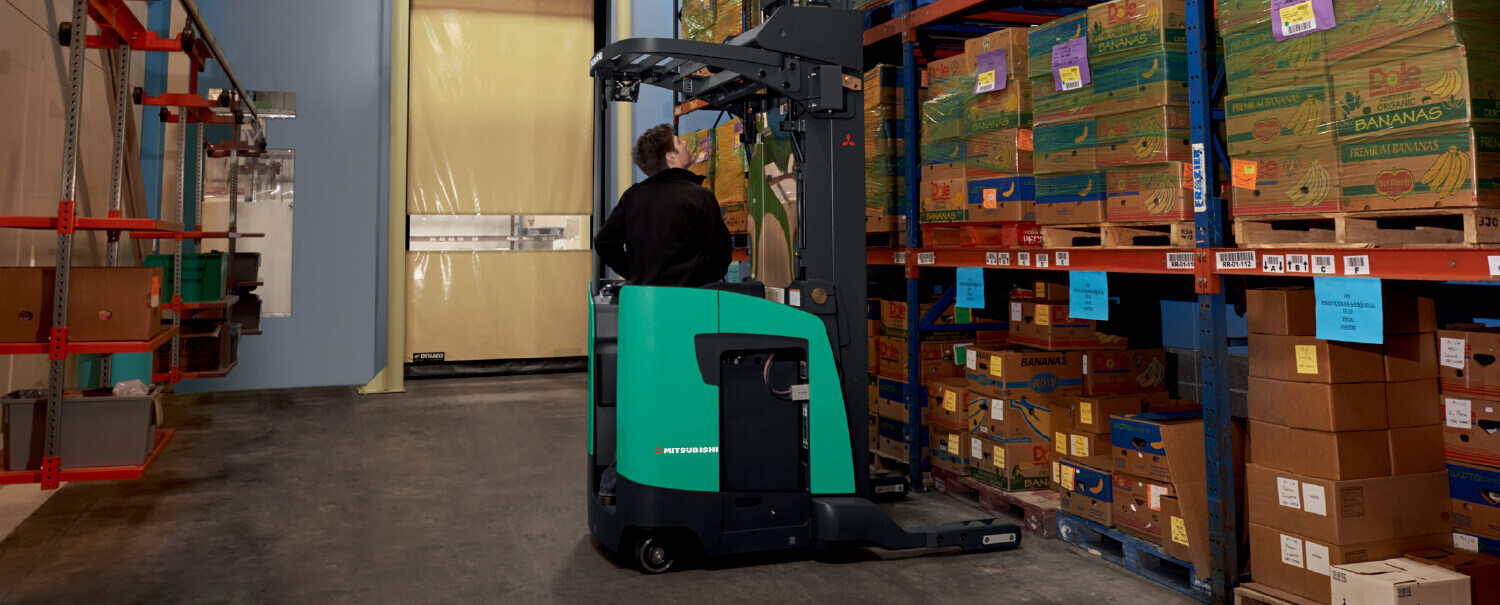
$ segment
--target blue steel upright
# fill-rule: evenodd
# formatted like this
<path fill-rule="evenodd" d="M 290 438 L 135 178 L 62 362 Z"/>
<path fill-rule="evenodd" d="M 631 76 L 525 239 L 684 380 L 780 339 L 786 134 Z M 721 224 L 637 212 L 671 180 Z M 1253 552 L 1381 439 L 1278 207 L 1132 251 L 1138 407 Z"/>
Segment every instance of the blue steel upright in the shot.
<path fill-rule="evenodd" d="M 921 445 L 921 424 L 922 406 L 925 396 L 920 386 L 920 328 L 919 279 L 907 275 L 906 283 L 908 363 L 903 398 L 908 410 L 908 417 L 904 429 L 904 437 L 909 446 L 909 477 L 912 491 L 923 491 L 922 473 L 927 466 L 927 452 Z M 902 39 L 902 83 L 904 96 L 902 100 L 905 135 L 906 224 L 907 228 L 906 247 L 908 255 L 915 254 L 922 244 L 919 224 L 919 169 L 921 164 L 918 145 L 919 135 L 918 80 L 920 76 L 916 61 L 916 40 Z M 896 0 L 895 14 L 900 15 L 910 11 L 913 0 Z"/>

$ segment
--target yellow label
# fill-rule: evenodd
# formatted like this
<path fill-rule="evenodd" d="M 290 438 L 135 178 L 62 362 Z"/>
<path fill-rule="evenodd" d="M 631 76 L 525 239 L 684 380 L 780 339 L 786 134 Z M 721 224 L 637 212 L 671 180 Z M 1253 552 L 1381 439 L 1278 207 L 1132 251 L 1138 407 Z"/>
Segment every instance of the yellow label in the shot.
<path fill-rule="evenodd" d="M 1067 455 L 1068 451 L 1068 442 L 1067 435 L 1061 432 L 1056 432 L 1054 438 L 1055 450 L 1059 453 Z"/>
<path fill-rule="evenodd" d="M 1034 283 L 1034 293 L 1037 298 L 1045 298 L 1046 296 L 1047 282 L 1039 280 Z"/>
<path fill-rule="evenodd" d="M 1050 305 L 1043 305 L 1039 304 L 1035 306 L 1035 324 L 1041 326 L 1046 326 L 1050 325 Z"/>
<path fill-rule="evenodd" d="M 1171 536 L 1173 541 L 1186 546 L 1190 546 L 1183 518 L 1175 516 L 1172 516 L 1170 520 L 1171 530 Z"/>
<path fill-rule="evenodd" d="M 1089 425 L 1093 425 L 1093 418 L 1092 403 L 1088 401 L 1080 401 L 1080 421 L 1084 424 Z"/>
<path fill-rule="evenodd" d="M 955 433 L 948 435 L 948 447 L 947 452 L 955 456 L 958 456 L 960 451 L 960 437 Z"/>
<path fill-rule="evenodd" d="M 1055 461 L 1051 463 L 1052 471 L 1052 482 L 1060 486 L 1061 485 L 1060 476 L 1060 464 Z"/>
<path fill-rule="evenodd" d="M 979 74 L 977 79 L 979 88 L 993 88 L 995 84 L 995 70 L 991 70 Z"/>
<path fill-rule="evenodd" d="M 1081 70 L 1079 66 L 1069 66 L 1059 70 L 1059 74 L 1063 82 L 1068 83 L 1082 81 Z"/>
<path fill-rule="evenodd" d="M 997 445 L 992 446 L 993 452 L 992 461 L 995 466 L 1002 470 L 1004 470 L 1006 464 L 1004 447 Z"/>
<path fill-rule="evenodd" d="M 944 392 L 943 405 L 944 409 L 949 412 L 956 412 L 956 395 L 953 391 Z"/>
<path fill-rule="evenodd" d="M 1088 439 L 1082 435 L 1072 435 L 1072 456 L 1086 457 L 1089 456 Z"/>
<path fill-rule="evenodd" d="M 1296 369 L 1299 374 L 1318 374 L 1317 354 L 1317 350 L 1315 345 L 1295 345 L 1295 349 Z"/>
<path fill-rule="evenodd" d="M 1061 484 L 1063 488 L 1074 492 L 1074 477 L 1075 469 L 1066 465 L 1061 465 Z"/>
<path fill-rule="evenodd" d="M 1003 365 L 999 356 L 990 356 L 990 366 L 989 371 L 991 375 L 998 378 L 1002 376 Z"/>
<path fill-rule="evenodd" d="M 1284 7 L 1280 9 L 1280 19 L 1285 24 L 1296 24 L 1314 20 L 1314 11 L 1312 1 L 1308 1 L 1293 5 Z"/>

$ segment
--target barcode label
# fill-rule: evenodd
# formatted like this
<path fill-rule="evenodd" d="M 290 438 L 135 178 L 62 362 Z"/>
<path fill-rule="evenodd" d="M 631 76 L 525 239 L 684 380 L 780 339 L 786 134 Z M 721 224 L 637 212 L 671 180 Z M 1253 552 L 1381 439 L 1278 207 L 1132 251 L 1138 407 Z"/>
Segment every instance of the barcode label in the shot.
<path fill-rule="evenodd" d="M 1195 268 L 1193 253 L 1166 253 L 1166 263 L 1168 269 L 1191 269 Z"/>
<path fill-rule="evenodd" d="M 1055 265 L 1061 267 L 1070 265 L 1069 253 L 1063 251 L 1055 252 Z"/>
<path fill-rule="evenodd" d="M 1290 23 L 1285 26 L 1284 35 L 1292 35 L 1304 32 L 1313 29 L 1316 25 L 1316 20 L 1308 20 L 1296 23 Z"/>
<path fill-rule="evenodd" d="M 1031 266 L 1031 254 L 1027 252 L 1017 252 L 1019 266 Z"/>
<path fill-rule="evenodd" d="M 1335 273 L 1335 265 L 1334 256 L 1330 255 L 1312 255 L 1312 272 L 1316 274 L 1326 274 L 1330 275 Z"/>
<path fill-rule="evenodd" d="M 899 252 L 894 254 L 894 263 L 904 265 L 906 262 L 906 252 Z"/>
<path fill-rule="evenodd" d="M 1280 255 L 1266 255 L 1262 257 L 1262 271 L 1265 273 L 1285 273 L 1285 265 L 1284 256 Z"/>
<path fill-rule="evenodd" d="M 1010 253 L 998 253 L 997 266 L 1008 266 L 1011 264 L 1011 260 Z"/>
<path fill-rule="evenodd" d="M 998 266 L 998 253 L 994 252 L 986 252 L 986 265 L 991 266 Z"/>
<path fill-rule="evenodd" d="M 1069 91 L 1074 90 L 1080 88 L 1083 84 L 1082 79 L 1078 80 L 1067 80 L 1063 81 L 1062 86 L 1062 91 Z"/>
<path fill-rule="evenodd" d="M 1309 273 L 1309 262 L 1308 255 L 1304 254 L 1288 254 L 1286 257 L 1286 272 L 1291 273 Z"/>
<path fill-rule="evenodd" d="M 1365 255 L 1349 256 L 1344 257 L 1344 275 L 1370 275 L 1369 257 Z"/>
<path fill-rule="evenodd" d="M 930 265 L 935 264 L 935 252 L 919 252 L 917 258 L 917 265 Z"/>
<path fill-rule="evenodd" d="M 1256 269 L 1256 253 L 1253 251 L 1237 251 L 1233 252 L 1217 252 L 1217 268 L 1222 270 L 1225 269 Z"/>
<path fill-rule="evenodd" d="M 1049 266 L 1049 260 L 1047 254 L 1038 254 L 1036 257 L 1036 266 L 1040 268 L 1045 268 Z"/>

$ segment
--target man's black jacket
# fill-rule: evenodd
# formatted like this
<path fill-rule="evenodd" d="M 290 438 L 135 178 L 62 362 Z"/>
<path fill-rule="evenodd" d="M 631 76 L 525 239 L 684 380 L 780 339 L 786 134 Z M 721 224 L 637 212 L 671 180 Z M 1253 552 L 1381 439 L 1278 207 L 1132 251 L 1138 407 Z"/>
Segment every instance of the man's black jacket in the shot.
<path fill-rule="evenodd" d="M 681 168 L 669 168 L 627 189 L 595 238 L 595 249 L 603 261 L 633 285 L 679 286 L 696 287 L 719 281 L 724 276 L 731 258 L 731 237 L 722 219 L 715 196 L 701 185 L 704 177 Z"/>

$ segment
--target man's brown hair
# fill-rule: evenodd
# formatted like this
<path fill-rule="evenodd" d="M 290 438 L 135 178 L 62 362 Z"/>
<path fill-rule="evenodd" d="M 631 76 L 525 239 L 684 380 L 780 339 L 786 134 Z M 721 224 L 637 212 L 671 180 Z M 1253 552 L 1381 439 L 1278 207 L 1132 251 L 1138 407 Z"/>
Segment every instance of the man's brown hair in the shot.
<path fill-rule="evenodd" d="M 638 167 L 649 177 L 654 176 L 667 168 L 665 154 L 675 149 L 674 141 L 675 135 L 674 128 L 668 124 L 662 124 L 653 127 L 644 132 L 637 140 L 634 146 L 632 154 L 634 164 Z"/>

